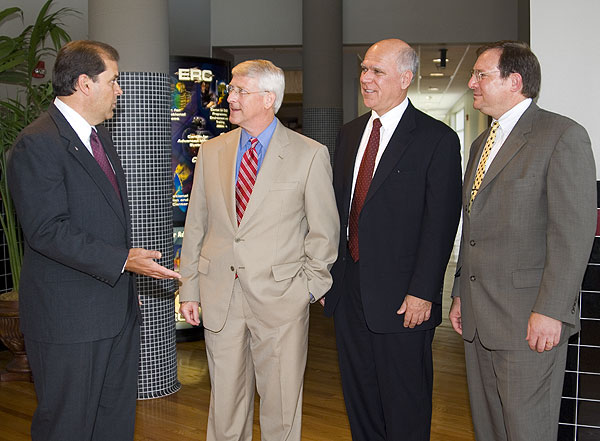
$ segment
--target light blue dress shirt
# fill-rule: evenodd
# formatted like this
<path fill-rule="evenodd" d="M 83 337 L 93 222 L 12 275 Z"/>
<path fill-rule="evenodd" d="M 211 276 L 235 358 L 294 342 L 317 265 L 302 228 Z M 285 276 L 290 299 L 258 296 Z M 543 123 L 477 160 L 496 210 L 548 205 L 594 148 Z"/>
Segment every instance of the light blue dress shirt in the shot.
<path fill-rule="evenodd" d="M 269 144 L 277 125 L 277 118 L 274 118 L 273 120 L 265 130 L 258 135 L 258 142 L 256 149 L 258 157 L 257 174 L 260 169 L 266 153 Z M 250 140 L 251 136 L 246 130 L 242 128 L 236 161 L 236 184 L 242 159 L 245 152 L 251 148 L 251 144 Z"/>

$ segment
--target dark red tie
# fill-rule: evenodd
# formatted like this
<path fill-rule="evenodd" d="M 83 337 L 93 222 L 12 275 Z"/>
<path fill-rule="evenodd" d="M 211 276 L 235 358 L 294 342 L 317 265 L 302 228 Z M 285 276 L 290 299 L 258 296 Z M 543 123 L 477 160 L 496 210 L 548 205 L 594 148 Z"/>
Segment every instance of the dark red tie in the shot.
<path fill-rule="evenodd" d="M 103 171 L 112 185 L 120 200 L 120 193 L 115 174 L 113 169 L 103 148 L 97 133 L 95 129 L 91 129 L 90 142 L 92 149 L 93 155 L 100 167 Z"/>
<path fill-rule="evenodd" d="M 348 245 L 351 256 L 355 262 L 359 260 L 359 249 L 358 226 L 359 216 L 361 211 L 372 180 L 376 158 L 380 142 L 380 131 L 381 123 L 378 118 L 373 121 L 373 127 L 360 166 L 355 185 L 349 219 L 349 234 Z"/>
<path fill-rule="evenodd" d="M 251 146 L 244 154 L 241 162 L 236 185 L 236 205 L 237 223 L 240 224 L 247 206 L 256 180 L 258 164 L 258 157 L 256 149 L 258 142 L 258 138 L 250 138 Z"/>

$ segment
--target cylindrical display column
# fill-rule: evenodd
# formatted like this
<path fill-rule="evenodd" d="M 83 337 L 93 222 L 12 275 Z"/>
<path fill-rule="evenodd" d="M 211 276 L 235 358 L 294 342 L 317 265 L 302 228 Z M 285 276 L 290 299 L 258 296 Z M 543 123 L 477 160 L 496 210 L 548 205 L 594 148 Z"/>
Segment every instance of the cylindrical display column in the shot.
<path fill-rule="evenodd" d="M 343 53 L 342 30 L 342 0 L 332 0 L 323 2 L 319 0 L 303 0 L 303 133 L 327 146 L 333 155 L 336 137 L 343 120 L 342 93 L 342 57 Z"/>
<path fill-rule="evenodd" d="M 121 58 L 119 62 L 120 74 L 119 81 L 124 93 L 118 100 L 114 118 L 104 123 L 110 130 L 126 174 L 132 222 L 133 246 L 158 250 L 163 254 L 159 264 L 173 268 L 171 147 L 170 142 L 170 85 L 168 73 L 168 6 L 166 0 L 89 0 L 89 29 L 90 39 L 106 42 L 118 50 Z M 176 392 L 180 387 L 177 375 L 174 298 L 176 283 L 172 281 L 160 281 L 144 276 L 137 276 L 137 288 L 142 304 L 141 351 L 138 382 L 138 399 L 156 398 Z"/>

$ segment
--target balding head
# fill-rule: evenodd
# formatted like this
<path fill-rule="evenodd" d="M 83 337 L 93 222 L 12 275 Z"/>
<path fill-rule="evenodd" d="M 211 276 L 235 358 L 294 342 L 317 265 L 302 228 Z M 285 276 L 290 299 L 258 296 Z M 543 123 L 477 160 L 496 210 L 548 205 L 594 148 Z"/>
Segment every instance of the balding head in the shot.
<path fill-rule="evenodd" d="M 412 47 L 402 40 L 398 39 L 384 39 L 372 45 L 367 52 L 372 51 L 376 51 L 395 54 L 397 61 L 399 73 L 409 70 L 413 73 L 413 79 L 416 75 L 419 62 L 417 54 Z"/>
<path fill-rule="evenodd" d="M 360 81 L 363 98 L 365 105 L 373 110 L 380 116 L 398 105 L 406 98 L 408 88 L 417 72 L 418 64 L 418 58 L 416 52 L 404 41 L 397 39 L 385 39 L 374 44 L 368 49 L 364 60 L 361 64 L 362 72 Z"/>

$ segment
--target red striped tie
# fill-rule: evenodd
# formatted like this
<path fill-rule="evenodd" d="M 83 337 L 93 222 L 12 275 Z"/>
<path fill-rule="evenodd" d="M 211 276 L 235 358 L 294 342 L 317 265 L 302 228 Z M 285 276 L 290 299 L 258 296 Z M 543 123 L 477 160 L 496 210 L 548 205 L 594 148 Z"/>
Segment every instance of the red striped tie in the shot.
<path fill-rule="evenodd" d="M 250 138 L 251 148 L 244 153 L 240 166 L 236 187 L 236 205 L 237 221 L 239 226 L 247 206 L 256 180 L 258 164 L 258 156 L 256 150 L 256 146 L 258 143 L 258 138 Z"/>

